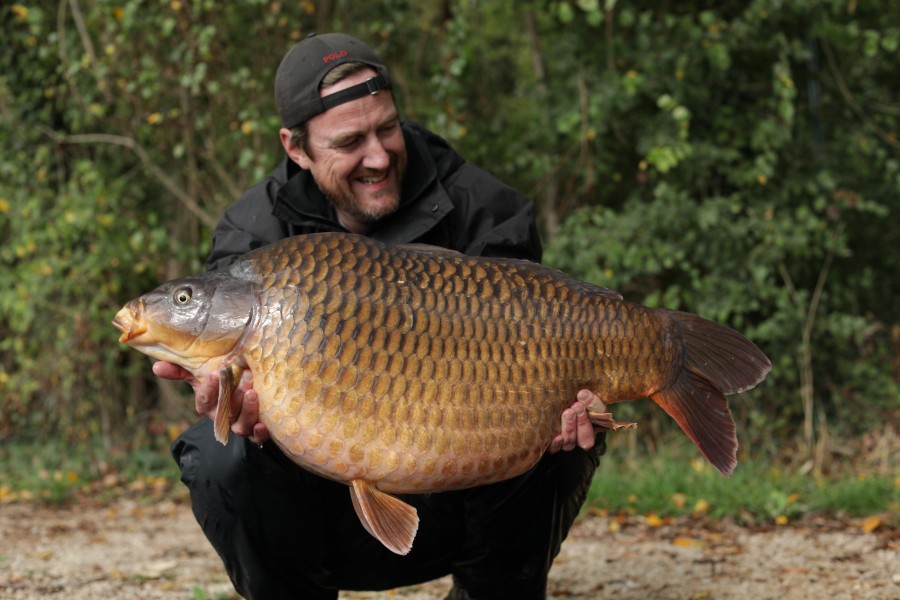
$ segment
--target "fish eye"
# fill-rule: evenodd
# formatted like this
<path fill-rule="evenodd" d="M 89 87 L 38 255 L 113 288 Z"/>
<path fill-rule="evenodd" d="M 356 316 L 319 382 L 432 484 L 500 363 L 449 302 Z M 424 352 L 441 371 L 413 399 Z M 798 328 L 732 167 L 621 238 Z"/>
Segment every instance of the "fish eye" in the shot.
<path fill-rule="evenodd" d="M 191 300 L 192 296 L 192 289 L 189 287 L 183 287 L 176 291 L 173 297 L 177 304 L 187 304 Z"/>

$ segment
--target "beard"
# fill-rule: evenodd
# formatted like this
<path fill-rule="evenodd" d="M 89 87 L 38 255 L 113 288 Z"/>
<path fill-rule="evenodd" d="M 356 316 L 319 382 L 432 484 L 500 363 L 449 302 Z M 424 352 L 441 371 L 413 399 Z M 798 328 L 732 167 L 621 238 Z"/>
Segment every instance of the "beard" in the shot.
<path fill-rule="evenodd" d="M 385 191 L 375 196 L 376 202 L 360 202 L 357 198 L 338 193 L 330 194 L 325 190 L 321 190 L 339 213 L 343 213 L 360 223 L 371 225 L 393 213 L 399 208 L 399 193 Z"/>

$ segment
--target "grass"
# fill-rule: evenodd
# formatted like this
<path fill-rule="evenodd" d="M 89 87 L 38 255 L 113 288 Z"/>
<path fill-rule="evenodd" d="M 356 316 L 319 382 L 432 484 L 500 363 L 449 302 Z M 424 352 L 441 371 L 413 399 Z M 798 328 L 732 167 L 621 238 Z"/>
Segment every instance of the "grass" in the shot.
<path fill-rule="evenodd" d="M 230 600 L 237 597 L 231 594 L 221 593 L 214 596 L 209 596 L 206 591 L 199 587 L 195 587 L 193 590 L 193 594 L 190 600 Z"/>
<path fill-rule="evenodd" d="M 884 513 L 892 524 L 900 526 L 900 472 L 889 475 L 859 474 L 850 469 L 827 477 L 804 474 L 764 460 L 742 460 L 732 477 L 723 477 L 711 467 L 693 447 L 677 443 L 665 455 L 633 453 L 611 449 L 602 460 L 589 494 L 588 506 L 612 514 L 669 516 L 698 515 L 733 519 L 742 524 L 785 523 L 805 515 L 821 514 L 831 517 L 863 517 Z"/>
<path fill-rule="evenodd" d="M 77 500 L 79 496 L 88 496 L 99 501 L 126 491 L 158 496 L 169 492 L 179 480 L 179 472 L 174 462 L 168 454 L 166 440 L 159 440 L 152 446 L 143 446 L 130 449 L 105 449 L 98 443 L 87 442 L 73 445 L 57 440 L 6 440 L 0 447 L 0 503 L 20 500 L 59 504 Z"/>
<path fill-rule="evenodd" d="M 832 517 L 864 517 L 881 514 L 886 523 L 900 527 L 900 471 L 889 474 L 866 474 L 849 468 L 828 477 L 805 475 L 764 459 L 742 460 L 731 479 L 719 475 L 690 444 L 676 437 L 663 454 L 617 448 L 615 442 L 603 459 L 590 491 L 587 507 L 611 514 L 669 517 L 692 515 L 732 519 L 743 524 L 786 523 L 806 515 L 820 514 Z M 101 501 L 127 492 L 151 500 L 181 491 L 178 471 L 168 452 L 168 440 L 163 436 L 149 445 L 125 450 L 110 451 L 88 443 L 73 446 L 57 441 L 5 441 L 0 447 L 0 502 L 21 500 L 51 503 L 75 502 L 85 497 Z"/>

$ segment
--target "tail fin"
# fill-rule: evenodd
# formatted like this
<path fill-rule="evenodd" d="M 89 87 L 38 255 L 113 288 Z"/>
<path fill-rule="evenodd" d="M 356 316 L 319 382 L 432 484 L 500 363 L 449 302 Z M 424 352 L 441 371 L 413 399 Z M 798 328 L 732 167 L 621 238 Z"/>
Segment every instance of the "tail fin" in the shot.
<path fill-rule="evenodd" d="M 712 464 L 725 475 L 731 475 L 737 463 L 736 455 L 738 446 L 734 422 L 724 395 L 745 391 L 760 383 L 771 369 L 771 363 L 762 351 L 741 334 L 729 328 L 689 313 L 666 311 L 676 331 L 680 332 L 684 350 L 683 368 L 670 386 L 652 395 L 652 399 L 672 417 Z"/>

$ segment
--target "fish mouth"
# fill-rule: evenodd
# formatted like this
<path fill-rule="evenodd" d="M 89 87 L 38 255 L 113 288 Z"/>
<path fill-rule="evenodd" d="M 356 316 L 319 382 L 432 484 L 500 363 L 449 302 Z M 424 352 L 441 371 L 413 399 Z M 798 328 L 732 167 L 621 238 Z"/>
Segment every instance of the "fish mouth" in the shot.
<path fill-rule="evenodd" d="M 119 343 L 126 343 L 145 332 L 147 329 L 141 317 L 143 310 L 143 302 L 139 300 L 135 300 L 124 306 L 115 316 L 111 323 L 123 333 L 119 339 Z"/>

